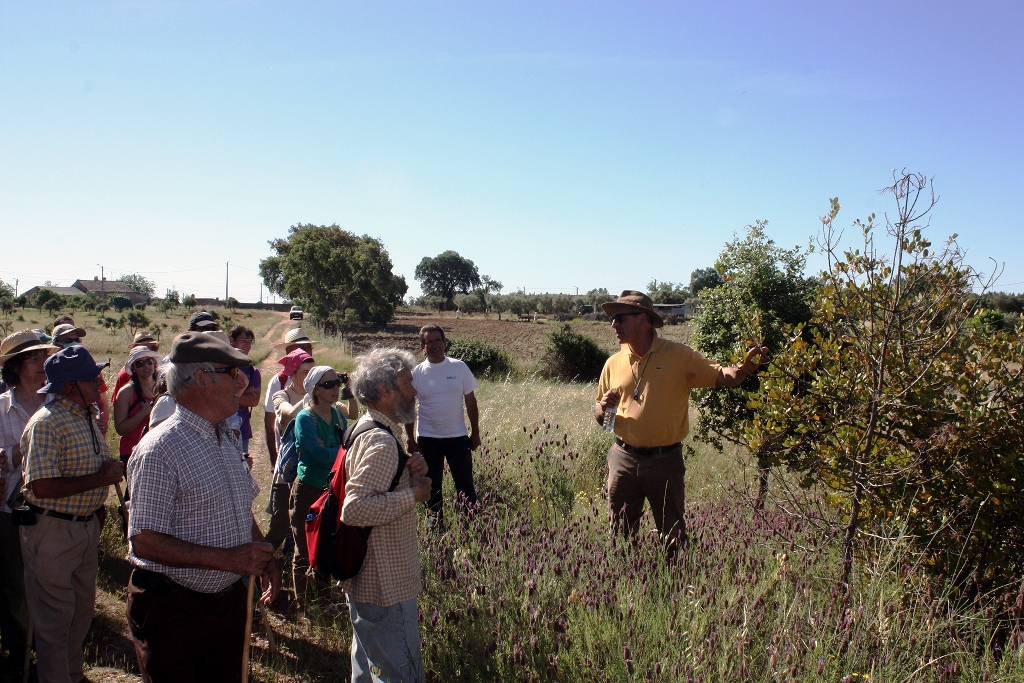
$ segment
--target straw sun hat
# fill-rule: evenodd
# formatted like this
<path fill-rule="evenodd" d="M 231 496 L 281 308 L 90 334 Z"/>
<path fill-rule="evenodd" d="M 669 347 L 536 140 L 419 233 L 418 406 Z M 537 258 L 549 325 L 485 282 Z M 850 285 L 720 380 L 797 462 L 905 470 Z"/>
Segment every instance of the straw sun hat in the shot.
<path fill-rule="evenodd" d="M 0 367 L 8 360 L 19 354 L 42 349 L 47 351 L 50 356 L 61 349 L 53 345 L 41 342 L 38 336 L 32 330 L 23 330 L 8 336 L 0 344 Z"/>
<path fill-rule="evenodd" d="M 297 327 L 287 332 L 283 341 L 274 345 L 275 349 L 282 351 L 289 345 L 302 344 L 316 344 L 317 342 L 310 339 L 302 327 Z"/>

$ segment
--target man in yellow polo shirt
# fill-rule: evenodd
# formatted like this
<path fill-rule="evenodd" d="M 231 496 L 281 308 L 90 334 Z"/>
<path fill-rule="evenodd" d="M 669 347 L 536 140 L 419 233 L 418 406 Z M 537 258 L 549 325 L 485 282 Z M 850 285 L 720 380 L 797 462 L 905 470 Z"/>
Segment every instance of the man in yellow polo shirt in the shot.
<path fill-rule="evenodd" d="M 617 408 L 614 425 L 615 441 L 608 453 L 609 476 L 608 483 L 611 519 L 616 530 L 631 536 L 637 533 L 645 499 L 649 501 L 657 527 L 669 543 L 669 552 L 674 553 L 677 542 L 686 537 L 684 516 L 685 468 L 682 457 L 681 442 L 688 433 L 689 394 L 691 388 L 736 387 L 755 371 L 769 350 L 763 347 L 750 349 L 740 367 L 723 368 L 686 345 L 659 338 L 655 330 L 664 325 L 650 298 L 639 291 L 625 289 L 616 301 L 603 304 L 602 308 L 609 317 L 622 349 L 607 360 L 602 372 L 594 414 L 599 424 L 604 423 L 606 410 Z"/>

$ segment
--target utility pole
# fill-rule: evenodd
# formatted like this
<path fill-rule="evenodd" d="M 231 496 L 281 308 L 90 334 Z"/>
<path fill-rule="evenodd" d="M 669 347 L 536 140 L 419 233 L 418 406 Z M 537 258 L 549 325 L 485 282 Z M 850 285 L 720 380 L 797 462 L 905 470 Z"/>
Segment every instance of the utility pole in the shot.
<path fill-rule="evenodd" d="M 18 291 L 19 281 L 16 277 L 15 283 L 16 281 L 15 292 L 15 297 L 19 296 L 18 295 Z"/>
<path fill-rule="evenodd" d="M 97 264 L 101 269 L 101 293 L 105 293 L 105 281 L 104 268 L 101 264 Z"/>
<path fill-rule="evenodd" d="M 228 280 L 229 272 L 228 270 L 229 262 L 226 262 L 226 266 L 225 289 L 225 303 L 229 297 L 228 290 Z"/>

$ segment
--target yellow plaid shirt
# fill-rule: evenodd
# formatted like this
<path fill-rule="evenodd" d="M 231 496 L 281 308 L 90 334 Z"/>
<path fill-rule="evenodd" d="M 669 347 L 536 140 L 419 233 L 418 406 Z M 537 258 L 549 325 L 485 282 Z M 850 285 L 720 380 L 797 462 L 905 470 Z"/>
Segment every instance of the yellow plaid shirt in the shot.
<path fill-rule="evenodd" d="M 411 472 L 405 467 L 395 491 L 387 492 L 397 468 L 399 455 L 396 439 L 383 430 L 375 429 L 358 436 L 346 456 L 346 494 L 342 509 L 342 521 L 351 526 L 374 527 L 368 541 L 367 555 L 360 573 L 348 581 L 342 582 L 342 586 L 355 601 L 385 607 L 415 598 L 421 590 L 421 577 L 416 525 L 415 495 L 411 487 Z M 396 437 L 402 433 L 402 428 L 380 412 L 371 410 L 358 421 L 375 420 L 388 426 Z"/>
<path fill-rule="evenodd" d="M 29 484 L 35 480 L 82 476 L 96 473 L 104 461 L 110 458 L 106 441 L 90 411 L 58 395 L 52 402 L 39 409 L 28 421 L 21 437 L 21 449 L 24 454 L 23 473 L 25 484 L 23 492 L 29 502 L 39 507 L 71 515 L 87 515 L 97 510 L 107 499 L 109 487 L 105 486 L 62 498 L 39 498 L 34 495 Z"/>

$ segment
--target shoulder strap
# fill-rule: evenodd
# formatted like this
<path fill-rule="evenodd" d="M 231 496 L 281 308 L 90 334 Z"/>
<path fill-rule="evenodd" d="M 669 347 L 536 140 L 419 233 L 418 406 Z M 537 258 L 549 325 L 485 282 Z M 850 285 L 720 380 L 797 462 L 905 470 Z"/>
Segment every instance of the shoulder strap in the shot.
<path fill-rule="evenodd" d="M 346 452 L 350 449 L 354 441 L 358 436 L 374 429 L 380 429 L 385 431 L 395 439 L 398 452 L 398 466 L 388 491 L 394 491 L 398 484 L 409 458 L 402 447 L 400 441 L 393 434 L 388 426 L 375 420 L 352 424 L 346 431 L 343 446 Z"/>

